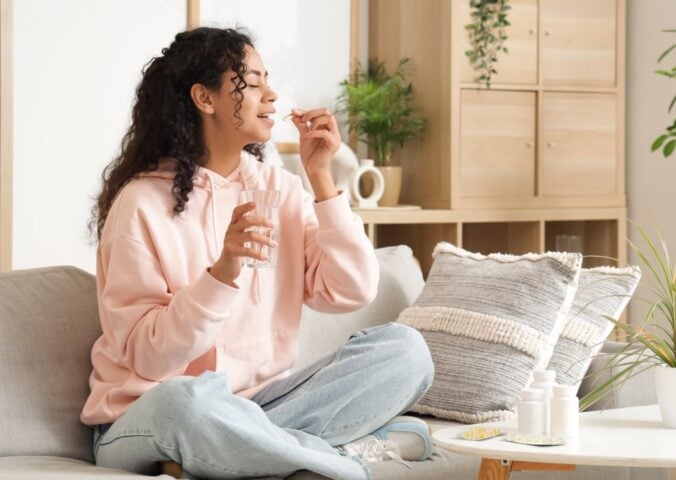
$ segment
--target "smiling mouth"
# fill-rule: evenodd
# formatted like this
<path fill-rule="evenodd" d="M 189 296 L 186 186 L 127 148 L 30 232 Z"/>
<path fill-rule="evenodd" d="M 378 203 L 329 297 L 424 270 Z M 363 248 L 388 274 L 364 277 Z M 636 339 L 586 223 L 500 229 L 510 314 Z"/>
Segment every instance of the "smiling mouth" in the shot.
<path fill-rule="evenodd" d="M 258 118 L 263 120 L 266 123 L 271 126 L 274 125 L 274 120 L 271 118 L 272 114 L 261 114 L 256 116 L 258 117 Z"/>

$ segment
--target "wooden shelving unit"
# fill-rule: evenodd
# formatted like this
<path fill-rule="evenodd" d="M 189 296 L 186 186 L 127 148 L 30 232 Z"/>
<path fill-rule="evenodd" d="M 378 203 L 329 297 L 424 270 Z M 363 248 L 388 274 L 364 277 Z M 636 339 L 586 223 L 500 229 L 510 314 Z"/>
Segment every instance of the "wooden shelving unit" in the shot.
<path fill-rule="evenodd" d="M 464 53 L 469 47 L 465 26 L 470 21 L 468 0 L 369 0 L 369 56 L 384 60 L 390 69 L 403 57 L 412 57 L 415 102 L 423 109 L 429 125 L 424 137 L 396 153 L 394 160 L 405 168 L 401 203 L 421 205 L 422 211 L 356 210 L 365 222 L 367 233 L 376 246 L 408 243 L 428 274 L 433 246 L 444 240 L 474 251 L 513 253 L 554 251 L 558 234 L 581 235 L 586 266 L 626 264 L 626 217 L 624 139 L 625 0 L 510 0 L 507 55 L 501 54 L 490 90 L 474 82 L 475 75 Z"/>
<path fill-rule="evenodd" d="M 411 246 L 426 276 L 432 263 L 431 251 L 438 242 L 446 241 L 470 250 L 487 254 L 495 252 L 519 254 L 530 252 L 554 251 L 558 234 L 580 235 L 583 241 L 584 267 L 604 265 L 626 265 L 626 248 L 620 248 L 626 235 L 626 209 L 621 207 L 587 209 L 513 209 L 472 211 L 464 210 L 436 210 L 400 211 L 368 209 L 353 209 L 364 221 L 367 234 L 376 247 L 404 244 Z"/>

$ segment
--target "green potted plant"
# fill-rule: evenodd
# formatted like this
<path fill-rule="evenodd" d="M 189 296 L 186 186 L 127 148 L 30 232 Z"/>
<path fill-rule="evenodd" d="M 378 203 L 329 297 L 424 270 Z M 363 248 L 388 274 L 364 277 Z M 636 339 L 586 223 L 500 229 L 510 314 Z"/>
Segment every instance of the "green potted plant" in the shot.
<path fill-rule="evenodd" d="M 664 425 L 671 428 L 676 428 L 676 355 L 676 266 L 672 262 L 666 243 L 661 233 L 657 230 L 658 242 L 654 242 L 641 227 L 636 227 L 645 245 L 642 250 L 633 242 L 628 240 L 630 246 L 651 274 L 653 298 L 644 299 L 650 304 L 645 317 L 638 326 L 630 326 L 606 316 L 618 329 L 626 334 L 628 338 L 627 345 L 608 359 L 600 373 L 610 371 L 610 376 L 597 384 L 580 402 L 580 409 L 584 410 L 613 391 L 617 387 L 630 378 L 649 368 L 655 367 L 656 390 Z"/>
<path fill-rule="evenodd" d="M 655 377 L 656 391 L 663 421 L 666 427 L 676 428 L 676 344 L 676 266 L 672 263 L 667 244 L 657 228 L 658 242 L 653 242 L 643 229 L 637 226 L 638 231 L 645 244 L 644 250 L 628 240 L 630 246 L 652 275 L 652 299 L 647 299 L 649 306 L 645 317 L 640 325 L 636 327 L 629 326 L 609 318 L 628 338 L 628 343 L 623 349 L 611 356 L 600 373 L 611 371 L 611 375 L 596 385 L 580 402 L 580 409 L 584 410 L 610 393 L 619 385 L 646 369 L 655 367 Z M 654 140 L 650 150 L 654 152 L 662 148 L 662 152 L 665 157 L 670 156 L 676 147 L 676 119 L 671 126 L 667 127 L 667 132 Z M 655 73 L 671 78 L 676 78 L 676 66 L 669 70 L 659 70 Z M 659 56 L 658 63 L 676 49 L 674 43 Z M 676 102 L 675 95 L 668 108 L 669 113 Z M 664 32 L 676 32 L 673 28 Z"/>
<path fill-rule="evenodd" d="M 393 74 L 388 73 L 383 62 L 370 58 L 366 71 L 358 64 L 351 79 L 343 80 L 340 84 L 342 91 L 338 98 L 338 111 L 348 114 L 349 132 L 357 132 L 359 140 L 364 142 L 375 154 L 375 163 L 385 179 L 385 191 L 379 202 L 381 206 L 397 206 L 401 184 L 401 166 L 392 166 L 392 156 L 395 148 L 402 147 L 406 142 L 419 136 L 425 128 L 425 119 L 420 116 L 419 112 L 412 104 L 413 87 L 407 79 L 412 69 L 410 58 L 402 58 Z"/>
<path fill-rule="evenodd" d="M 668 157 L 673 153 L 676 146 L 676 120 L 675 118 L 670 126 L 666 127 L 666 132 L 655 139 L 652 145 L 652 151 L 654 152 L 662 147 L 662 150 L 664 157 Z M 676 66 L 672 66 L 670 70 L 664 69 L 657 70 L 655 73 L 671 79 L 676 78 Z M 676 44 L 673 44 L 659 56 L 657 63 L 659 63 L 665 58 L 676 48 Z M 667 110 L 670 113 L 676 101 L 676 95 L 674 95 Z M 676 29 L 672 29 L 668 30 L 664 30 L 662 31 L 672 33 L 676 32 Z"/>

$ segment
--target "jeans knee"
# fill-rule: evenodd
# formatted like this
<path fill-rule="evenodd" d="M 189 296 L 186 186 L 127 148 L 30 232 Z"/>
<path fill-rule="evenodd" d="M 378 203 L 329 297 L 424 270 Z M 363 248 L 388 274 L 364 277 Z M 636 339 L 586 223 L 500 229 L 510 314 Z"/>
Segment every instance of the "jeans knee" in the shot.
<path fill-rule="evenodd" d="M 178 376 L 166 380 L 144 394 L 145 401 L 149 403 L 149 414 L 155 423 L 160 423 L 165 426 L 176 425 L 184 428 L 203 416 L 209 413 L 210 397 L 202 392 L 201 384 L 207 378 L 187 376 Z"/>
<path fill-rule="evenodd" d="M 400 358 L 405 358 L 405 363 L 406 369 L 412 373 L 415 377 L 423 382 L 428 386 L 432 384 L 434 377 L 435 368 L 429 348 L 425 339 L 421 333 L 416 329 L 406 325 L 397 323 L 392 323 L 390 328 L 394 331 L 397 339 L 396 345 L 397 355 Z"/>
<path fill-rule="evenodd" d="M 412 363 L 416 366 L 416 370 L 422 373 L 426 385 L 430 387 L 434 379 L 435 368 L 431 353 L 424 337 L 420 332 L 411 327 L 406 327 L 412 331 L 411 335 L 416 339 L 411 342 L 411 349 Z"/>
<path fill-rule="evenodd" d="M 143 395 L 145 401 L 152 405 L 152 418 L 160 422 L 165 422 L 167 419 L 180 420 L 180 417 L 190 410 L 194 402 L 194 398 L 188 385 L 192 378 L 190 377 L 179 376 L 168 379 L 154 387 Z"/>

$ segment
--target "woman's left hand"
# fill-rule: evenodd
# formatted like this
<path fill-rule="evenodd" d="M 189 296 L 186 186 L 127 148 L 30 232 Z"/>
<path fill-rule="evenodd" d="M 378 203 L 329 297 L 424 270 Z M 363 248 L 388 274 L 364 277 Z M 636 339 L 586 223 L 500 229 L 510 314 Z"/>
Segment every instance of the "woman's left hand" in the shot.
<path fill-rule="evenodd" d="M 341 143 L 341 136 L 334 116 L 330 110 L 323 108 L 307 111 L 294 109 L 292 120 L 300 134 L 300 155 L 302 163 L 308 176 L 319 175 L 330 172 L 330 164 Z"/>

